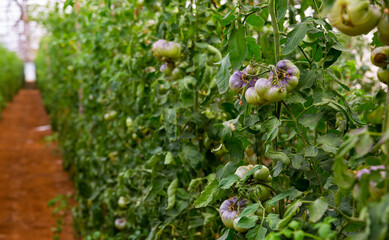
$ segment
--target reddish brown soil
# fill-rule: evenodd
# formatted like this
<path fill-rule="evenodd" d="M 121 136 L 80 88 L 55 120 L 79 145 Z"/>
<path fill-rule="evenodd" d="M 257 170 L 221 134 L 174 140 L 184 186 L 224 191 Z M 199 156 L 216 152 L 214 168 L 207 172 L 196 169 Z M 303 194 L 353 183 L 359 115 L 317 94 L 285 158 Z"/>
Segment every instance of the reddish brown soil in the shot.
<path fill-rule="evenodd" d="M 56 226 L 56 218 L 52 216 L 52 209 L 47 206 L 48 201 L 60 194 L 73 193 L 72 184 L 62 166 L 62 162 L 56 144 L 48 143 L 43 139 L 53 133 L 47 127 L 49 123 L 49 118 L 43 106 L 40 94 L 37 90 L 26 89 L 20 91 L 2 113 L 2 118 L 0 122 L 0 240 L 52 240 L 54 235 L 51 228 Z M 74 240 L 70 215 L 66 218 L 60 240 Z M 46 129 L 42 128 L 36 128 L 46 126 Z"/>

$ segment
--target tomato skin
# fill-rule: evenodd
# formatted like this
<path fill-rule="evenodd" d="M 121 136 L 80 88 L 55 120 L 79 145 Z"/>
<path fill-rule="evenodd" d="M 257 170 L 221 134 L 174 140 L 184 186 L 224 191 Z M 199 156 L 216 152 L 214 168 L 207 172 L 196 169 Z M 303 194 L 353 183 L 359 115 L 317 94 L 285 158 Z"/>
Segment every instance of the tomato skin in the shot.
<path fill-rule="evenodd" d="M 374 49 L 371 53 L 371 62 L 375 65 L 379 67 L 384 68 L 388 65 L 389 57 L 389 46 L 384 46 L 382 47 L 378 47 Z"/>
<path fill-rule="evenodd" d="M 248 229 L 246 228 L 238 227 L 237 225 L 239 221 L 241 218 L 242 217 L 238 217 L 234 219 L 233 224 L 234 229 L 238 232 L 239 232 L 243 233 L 248 231 Z"/>
<path fill-rule="evenodd" d="M 152 44 L 152 51 L 156 57 L 157 56 L 159 58 L 163 58 L 163 57 L 172 59 L 176 59 L 180 57 L 181 53 L 181 48 L 180 44 L 171 41 L 163 40 L 165 39 L 160 39 Z"/>
<path fill-rule="evenodd" d="M 250 168 L 247 166 L 241 166 L 237 168 L 235 172 L 235 176 L 236 174 L 240 179 L 243 178 L 243 177 L 246 173 L 250 171 Z"/>
<path fill-rule="evenodd" d="M 244 82 L 243 80 L 244 74 L 243 72 L 238 70 L 239 71 L 235 71 L 230 77 L 229 82 L 229 86 L 232 91 L 236 93 L 238 93 L 243 87 Z"/>
<path fill-rule="evenodd" d="M 245 69 L 245 70 L 247 73 L 247 74 L 251 75 L 255 75 L 257 74 L 259 69 L 255 67 L 251 66 L 253 65 L 248 65 Z"/>
<path fill-rule="evenodd" d="M 370 0 L 336 0 L 328 16 L 328 19 L 331 25 L 337 28 L 341 32 L 350 36 L 354 36 L 368 33 L 377 25 L 381 15 L 380 11 L 374 6 L 370 4 Z"/>
<path fill-rule="evenodd" d="M 118 201 L 118 204 L 120 208 L 125 208 L 127 205 L 127 199 L 125 197 L 121 196 Z"/>
<path fill-rule="evenodd" d="M 234 197 L 224 201 L 221 205 L 219 209 L 220 216 L 223 223 L 227 228 L 233 229 L 234 227 L 234 220 L 246 206 L 247 205 L 247 201 L 243 199 L 238 200 L 238 198 Z"/>
<path fill-rule="evenodd" d="M 271 194 L 270 193 L 270 189 L 267 187 L 259 184 L 259 185 L 256 186 L 258 190 L 259 194 L 259 200 L 262 201 L 267 201 L 269 199 Z"/>
<path fill-rule="evenodd" d="M 384 10 L 384 14 L 381 18 L 379 23 L 377 27 L 379 34 L 378 36 L 380 41 L 384 44 L 389 45 L 389 10 L 387 9 Z"/>
<path fill-rule="evenodd" d="M 281 101 L 286 98 L 287 92 L 286 88 L 283 87 L 278 85 L 273 85 L 265 95 L 264 98 L 270 102 L 277 102 Z"/>
<path fill-rule="evenodd" d="M 379 68 L 377 72 L 377 76 L 378 80 L 382 82 L 383 83 L 388 84 L 389 82 L 389 71 L 388 69 L 380 68 Z"/>
<path fill-rule="evenodd" d="M 277 77 L 279 82 L 286 88 L 288 92 L 292 91 L 298 84 L 300 76 L 300 71 L 297 66 L 295 66 L 290 60 L 284 59 L 286 60 L 281 60 L 277 63 L 276 67 L 277 71 Z M 273 76 L 273 73 L 270 73 L 269 78 L 271 80 L 275 80 Z"/>
<path fill-rule="evenodd" d="M 261 78 L 257 80 L 254 87 L 257 93 L 260 97 L 264 98 L 264 97 L 266 93 L 270 88 L 272 85 L 271 81 L 267 79 L 263 78 Z"/>
<path fill-rule="evenodd" d="M 116 219 L 115 220 L 115 226 L 118 230 L 122 230 L 126 228 L 126 223 L 127 223 L 125 218 L 118 218 Z"/>
<path fill-rule="evenodd" d="M 267 181 L 268 177 L 270 176 L 270 172 L 268 168 L 266 166 L 262 165 L 262 168 L 257 170 L 257 171 L 254 172 L 254 179 L 261 181 Z"/>
<path fill-rule="evenodd" d="M 104 120 L 109 121 L 114 119 L 115 117 L 116 119 L 117 113 L 118 115 L 117 111 L 111 110 L 113 111 L 110 111 L 104 114 Z"/>
<path fill-rule="evenodd" d="M 269 103 L 264 99 L 259 96 L 256 91 L 254 87 L 251 87 L 246 90 L 245 95 L 246 101 L 250 104 L 257 106 L 267 105 L 265 104 Z"/>

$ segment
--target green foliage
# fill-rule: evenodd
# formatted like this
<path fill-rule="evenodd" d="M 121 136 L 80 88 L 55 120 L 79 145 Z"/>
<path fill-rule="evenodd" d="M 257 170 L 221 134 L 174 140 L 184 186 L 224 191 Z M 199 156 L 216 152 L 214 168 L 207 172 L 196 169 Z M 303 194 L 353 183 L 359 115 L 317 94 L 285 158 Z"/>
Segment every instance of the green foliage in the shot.
<path fill-rule="evenodd" d="M 111 1 L 81 1 L 78 13 L 73 7 L 76 1 L 66 1 L 65 9 L 56 6 L 41 20 L 49 33 L 42 41 L 36 62 L 39 85 L 63 150 L 66 168 L 70 170 L 77 191 L 76 198 L 78 203 L 73 210 L 75 228 L 86 239 L 338 239 L 360 236 L 366 239 L 383 239 L 387 234 L 387 228 L 376 231 L 377 226 L 384 226 L 389 221 L 376 215 L 385 209 L 388 180 L 381 177 L 385 170 L 372 170 L 359 178 L 354 175 L 362 169 L 385 164 L 388 134 L 381 131 L 385 106 L 385 92 L 364 77 L 369 66 L 356 67 L 356 57 L 344 47 L 348 40 L 334 31 L 318 9 L 322 1 L 263 1 L 255 5 L 250 1 L 229 1 L 222 5 L 217 1 Z M 258 77 L 267 78 L 280 59 L 288 59 L 302 72 L 297 87 L 282 101 L 259 107 L 248 104 L 242 92 L 234 94 L 228 90 L 230 74 L 249 65 L 259 68 Z M 241 212 L 237 227 L 250 228 L 246 234 L 223 228 L 218 209 L 221 203 L 230 197 L 239 197 L 249 200 L 248 207 Z M 151 47 L 159 39 L 173 41 L 181 46 L 180 59 L 152 55 Z M 240 179 L 234 173 L 240 165 L 267 165 L 271 173 L 270 181 L 255 180 L 252 176 L 260 167 L 254 167 Z M 168 76 L 158 70 L 165 61 L 179 74 Z M 119 231 L 113 226 L 116 218 L 126 218 L 126 229 Z M 119 197 L 126 197 L 126 209 L 118 206 Z M 314 12 L 309 16 L 305 10 L 314 3 Z M 270 199 L 259 201 L 265 192 L 271 195 Z M 360 44 L 354 47 L 362 52 Z M 269 6 L 274 3 L 275 13 Z"/>
<path fill-rule="evenodd" d="M 4 47 L 0 43 L 0 109 L 4 108 L 7 102 L 12 100 L 12 98 L 21 87 L 23 82 L 23 63 L 15 53 L 11 52 Z"/>

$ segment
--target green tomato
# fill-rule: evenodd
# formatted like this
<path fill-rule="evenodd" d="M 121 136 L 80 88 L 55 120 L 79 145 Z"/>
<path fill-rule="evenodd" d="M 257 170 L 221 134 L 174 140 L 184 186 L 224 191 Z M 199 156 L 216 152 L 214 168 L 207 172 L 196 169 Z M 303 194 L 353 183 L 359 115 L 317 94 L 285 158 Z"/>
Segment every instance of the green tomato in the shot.
<path fill-rule="evenodd" d="M 272 182 L 272 176 L 270 174 L 266 180 L 266 182 Z"/>
<path fill-rule="evenodd" d="M 266 105 L 267 103 L 267 101 L 259 96 L 256 91 L 254 87 L 250 87 L 246 90 L 245 95 L 246 101 L 250 104 L 257 106 Z"/>
<path fill-rule="evenodd" d="M 265 208 L 266 212 L 270 214 L 271 213 L 279 214 L 279 205 L 277 204 L 275 205 L 269 205 Z"/>
<path fill-rule="evenodd" d="M 381 13 L 375 6 L 371 5 L 369 0 L 336 0 L 328 16 L 328 19 L 331 25 L 337 28 L 341 32 L 350 36 L 354 36 L 362 34 L 367 34 L 377 25 L 380 18 Z"/>
<path fill-rule="evenodd" d="M 367 115 L 367 121 L 372 124 L 381 124 L 383 121 L 384 108 L 385 107 L 381 106 L 379 107 Z"/>
<path fill-rule="evenodd" d="M 266 92 L 264 97 L 267 101 L 272 102 L 279 102 L 286 98 L 287 92 L 286 88 L 278 85 L 272 85 L 268 91 Z"/>
<path fill-rule="evenodd" d="M 248 65 L 245 69 L 246 73 L 250 75 L 255 75 L 257 74 L 259 69 L 258 68 L 251 65 Z"/>
<path fill-rule="evenodd" d="M 259 200 L 262 201 L 266 201 L 270 198 L 271 192 L 269 188 L 265 186 L 261 185 L 257 185 L 257 187 L 259 195 Z"/>
<path fill-rule="evenodd" d="M 379 67 L 384 68 L 389 64 L 389 46 L 385 46 L 381 47 L 378 47 L 374 49 L 371 53 L 371 60 L 373 64 Z"/>
<path fill-rule="evenodd" d="M 270 176 L 270 172 L 268 168 L 266 166 L 262 165 L 262 168 L 257 170 L 257 171 L 254 172 L 254 179 L 261 181 L 267 181 L 268 177 Z"/>
<path fill-rule="evenodd" d="M 384 10 L 384 14 L 381 18 L 379 23 L 377 27 L 379 34 L 378 36 L 380 41 L 384 44 L 389 45 L 389 10 L 387 9 Z"/>
<path fill-rule="evenodd" d="M 122 196 L 121 196 L 118 201 L 118 204 L 120 208 L 125 208 L 127 205 L 127 198 Z"/>
<path fill-rule="evenodd" d="M 108 121 L 112 120 L 116 117 L 118 113 L 116 111 L 112 110 L 113 111 L 110 111 L 104 114 L 104 120 Z"/>
<path fill-rule="evenodd" d="M 293 232 L 293 239 L 296 240 L 303 240 L 304 238 L 304 231 L 300 230 Z"/>
<path fill-rule="evenodd" d="M 244 228 L 240 227 L 237 226 L 238 223 L 241 218 L 239 217 L 238 217 L 234 219 L 233 224 L 234 229 L 238 232 L 239 232 L 243 233 L 248 231 L 248 228 Z"/>
<path fill-rule="evenodd" d="M 377 72 L 377 76 L 378 80 L 386 84 L 388 84 L 389 82 L 389 71 L 388 69 L 380 68 L 379 68 Z"/>

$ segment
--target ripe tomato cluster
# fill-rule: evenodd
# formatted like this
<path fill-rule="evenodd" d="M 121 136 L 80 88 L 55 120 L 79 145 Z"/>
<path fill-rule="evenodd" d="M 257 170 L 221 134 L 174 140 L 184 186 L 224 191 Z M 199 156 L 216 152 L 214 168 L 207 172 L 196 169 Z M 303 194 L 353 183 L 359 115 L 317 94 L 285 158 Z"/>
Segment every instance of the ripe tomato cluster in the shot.
<path fill-rule="evenodd" d="M 292 91 L 298 84 L 300 75 L 299 69 L 289 60 L 282 60 L 277 63 L 274 71 L 271 71 L 268 78 L 259 78 L 258 71 L 249 64 L 243 71 L 235 71 L 229 80 L 229 87 L 233 92 L 238 93 L 243 90 L 243 92 L 247 102 L 252 105 L 261 106 L 267 105 L 274 102 L 279 102 L 286 98 L 288 92 Z"/>

